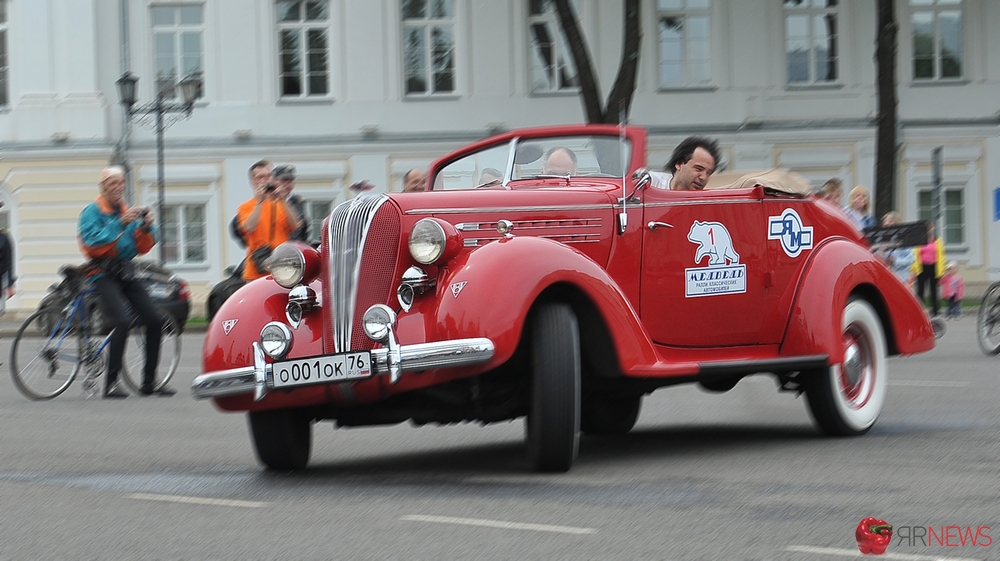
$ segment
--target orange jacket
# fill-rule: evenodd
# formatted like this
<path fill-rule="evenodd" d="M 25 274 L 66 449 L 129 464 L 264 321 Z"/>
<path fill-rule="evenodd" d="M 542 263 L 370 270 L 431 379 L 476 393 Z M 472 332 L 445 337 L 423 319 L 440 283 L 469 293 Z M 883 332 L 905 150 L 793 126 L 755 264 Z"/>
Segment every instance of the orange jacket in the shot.
<path fill-rule="evenodd" d="M 284 210 L 284 204 L 269 199 L 259 203 L 262 207 L 259 221 L 256 228 L 252 231 L 248 231 L 243 225 L 258 203 L 257 198 L 253 198 L 240 205 L 237 215 L 240 228 L 247 246 L 247 257 L 243 275 L 246 280 L 251 280 L 265 276 L 266 273 L 259 273 L 256 268 L 251 258 L 253 251 L 268 244 L 272 249 L 289 240 L 291 233 L 296 229 Z"/>

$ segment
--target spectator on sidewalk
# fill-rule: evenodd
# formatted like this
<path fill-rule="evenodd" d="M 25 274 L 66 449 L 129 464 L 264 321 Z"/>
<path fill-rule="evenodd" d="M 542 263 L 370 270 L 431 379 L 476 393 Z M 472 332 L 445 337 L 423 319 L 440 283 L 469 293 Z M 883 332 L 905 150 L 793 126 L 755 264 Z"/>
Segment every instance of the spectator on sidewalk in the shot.
<path fill-rule="evenodd" d="M 945 273 L 940 279 L 941 296 L 947 303 L 945 318 L 961 318 L 961 312 L 962 300 L 964 296 L 964 282 L 961 276 L 957 272 L 957 262 L 951 261 L 946 265 Z"/>
<path fill-rule="evenodd" d="M 13 297 L 15 293 L 14 285 L 16 278 L 14 271 L 14 263 L 15 263 L 13 243 L 7 231 L 0 229 L 0 293 L 0 315 L 5 311 L 5 301 Z M 0 209 L 4 203 L 0 200 Z"/>

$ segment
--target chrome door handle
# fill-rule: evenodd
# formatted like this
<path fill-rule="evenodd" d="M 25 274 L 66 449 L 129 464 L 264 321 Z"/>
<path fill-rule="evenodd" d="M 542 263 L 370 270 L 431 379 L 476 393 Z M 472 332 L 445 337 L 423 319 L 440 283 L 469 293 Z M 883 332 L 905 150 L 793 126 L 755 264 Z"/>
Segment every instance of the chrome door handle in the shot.
<path fill-rule="evenodd" d="M 651 231 L 655 231 L 656 227 L 660 227 L 675 228 L 670 224 L 655 221 L 651 221 L 646 225 Z"/>

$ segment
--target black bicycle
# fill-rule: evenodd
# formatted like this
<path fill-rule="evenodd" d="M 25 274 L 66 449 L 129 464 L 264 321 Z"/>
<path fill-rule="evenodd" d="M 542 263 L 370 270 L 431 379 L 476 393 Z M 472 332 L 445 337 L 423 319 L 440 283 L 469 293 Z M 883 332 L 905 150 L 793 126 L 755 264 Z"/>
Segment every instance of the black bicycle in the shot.
<path fill-rule="evenodd" d="M 1000 280 L 990 285 L 984 294 L 977 318 L 977 340 L 982 352 L 988 356 L 997 355 L 1000 351 Z"/>
<path fill-rule="evenodd" d="M 82 367 L 86 373 L 82 381 L 84 396 L 90 398 L 101 389 L 101 378 L 107 369 L 108 359 L 106 350 L 109 344 L 111 333 L 101 334 L 88 314 L 88 302 L 93 302 L 97 290 L 88 284 L 87 276 L 94 266 L 86 264 L 80 267 L 64 266 L 58 270 L 63 279 L 58 288 L 68 300 L 64 307 L 47 306 L 40 309 L 27 318 L 16 334 L 10 352 L 10 371 L 16 387 L 26 397 L 33 400 L 51 399 L 63 393 L 78 376 Z M 145 357 L 145 328 L 135 314 L 126 344 L 120 376 L 122 383 L 135 394 L 139 392 Z M 180 329 L 169 313 L 161 313 L 164 321 L 161 343 L 160 364 L 154 384 L 154 390 L 163 387 L 175 373 L 180 359 L 181 347 Z"/>

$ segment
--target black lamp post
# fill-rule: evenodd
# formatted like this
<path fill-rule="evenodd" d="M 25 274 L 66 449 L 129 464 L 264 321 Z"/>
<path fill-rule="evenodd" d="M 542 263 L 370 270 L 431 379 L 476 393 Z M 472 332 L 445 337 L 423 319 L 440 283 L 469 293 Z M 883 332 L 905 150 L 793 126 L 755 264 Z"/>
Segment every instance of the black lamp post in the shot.
<path fill-rule="evenodd" d="M 157 220 L 160 237 L 159 246 L 159 260 L 162 265 L 166 263 L 165 248 L 164 208 L 165 204 L 164 159 L 164 132 L 169 124 L 164 125 L 164 114 L 178 113 L 182 119 L 190 117 L 201 81 L 197 75 L 190 75 L 179 82 L 183 103 L 169 103 L 165 101 L 165 92 L 174 88 L 172 84 L 161 89 L 157 93 L 155 101 L 136 107 L 137 100 L 136 89 L 138 78 L 130 72 L 126 72 L 116 83 L 121 103 L 124 107 L 127 120 L 131 120 L 133 116 L 152 117 L 156 136 L 157 162 Z"/>

